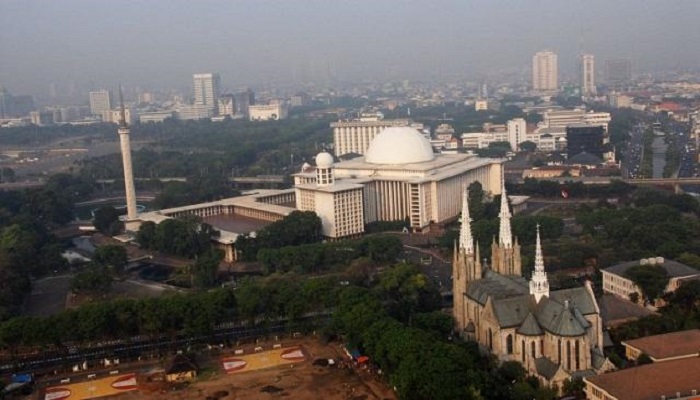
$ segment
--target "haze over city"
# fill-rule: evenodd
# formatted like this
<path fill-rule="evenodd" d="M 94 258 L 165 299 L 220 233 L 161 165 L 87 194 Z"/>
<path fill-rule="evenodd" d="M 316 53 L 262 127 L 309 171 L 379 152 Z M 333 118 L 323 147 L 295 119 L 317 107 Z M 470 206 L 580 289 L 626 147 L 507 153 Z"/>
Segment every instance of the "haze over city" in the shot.
<path fill-rule="evenodd" d="M 576 72 L 576 57 L 582 48 L 599 59 L 630 58 L 636 73 L 698 66 L 700 55 L 694 48 L 700 40 L 697 18 L 700 14 L 700 2 L 693 0 L 666 2 L 625 0 L 612 2 L 601 0 L 505 2 L 465 1 L 357 1 L 349 2 L 305 1 L 280 2 L 268 1 L 149 1 L 96 2 L 83 0 L 44 1 L 4 0 L 0 3 L 0 83 L 15 93 L 45 94 L 50 83 L 75 82 L 80 85 L 113 86 L 120 82 L 147 87 L 186 87 L 196 71 L 220 71 L 225 87 L 312 79 L 321 75 L 344 81 L 400 79 L 427 80 L 467 79 L 503 70 L 526 73 L 533 53 L 548 48 L 558 53 L 563 77 Z"/>

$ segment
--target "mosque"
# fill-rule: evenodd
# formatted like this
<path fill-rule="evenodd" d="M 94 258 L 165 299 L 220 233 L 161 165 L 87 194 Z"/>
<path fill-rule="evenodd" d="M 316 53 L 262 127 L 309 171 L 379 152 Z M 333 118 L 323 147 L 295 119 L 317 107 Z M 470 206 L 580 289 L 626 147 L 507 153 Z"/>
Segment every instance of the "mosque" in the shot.
<path fill-rule="evenodd" d="M 512 235 L 510 220 L 511 216 L 503 186 L 499 215 L 500 223 L 498 239 L 493 241 L 490 267 L 480 258 L 479 247 L 472 236 L 467 193 L 463 193 L 461 225 L 459 242 L 455 244 L 453 266 L 453 293 L 454 301 L 453 314 L 458 332 L 463 338 L 477 341 L 481 348 L 492 353 L 502 361 L 518 361 L 544 384 L 556 384 L 560 389 L 566 379 L 596 375 L 612 369 L 613 365 L 603 354 L 602 316 L 589 281 L 582 287 L 554 291 L 550 291 L 540 239 L 539 226 L 537 232 L 534 272 L 529 280 L 523 277 L 519 244 L 517 238 Z"/>
<path fill-rule="evenodd" d="M 163 219 L 196 214 L 222 232 L 216 243 L 225 251 L 227 261 L 235 261 L 236 255 L 233 244 L 239 234 L 249 233 L 250 224 L 244 224 L 246 229 L 237 229 L 242 225 L 230 222 L 238 217 L 258 219 L 268 223 L 282 218 L 295 210 L 314 211 L 321 218 L 323 234 L 328 241 L 357 237 L 364 233 L 365 224 L 377 221 L 409 220 L 412 232 L 427 232 L 434 226 L 456 219 L 459 214 L 461 205 L 461 194 L 472 182 L 479 181 L 486 193 L 499 194 L 502 186 L 503 160 L 477 157 L 471 154 L 435 154 L 429 141 L 417 129 L 406 126 L 387 127 L 373 139 L 364 155 L 344 161 L 336 162 L 331 154 L 324 151 L 315 157 L 315 167 L 305 163 L 300 172 L 293 175 L 295 184 L 294 189 L 257 191 L 245 196 L 139 214 L 139 220 L 159 223 Z"/>

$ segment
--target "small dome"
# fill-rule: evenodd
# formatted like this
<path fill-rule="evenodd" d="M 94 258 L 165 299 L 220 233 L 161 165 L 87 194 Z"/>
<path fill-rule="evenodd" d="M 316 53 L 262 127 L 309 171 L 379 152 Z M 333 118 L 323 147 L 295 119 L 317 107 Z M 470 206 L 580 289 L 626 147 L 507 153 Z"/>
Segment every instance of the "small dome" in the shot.
<path fill-rule="evenodd" d="M 327 152 L 323 151 L 317 155 L 315 159 L 317 168 L 330 168 L 334 164 L 334 160 L 332 155 Z"/>
<path fill-rule="evenodd" d="M 365 156 L 365 161 L 374 164 L 402 164 L 419 163 L 432 161 L 435 157 L 431 144 L 418 130 L 410 127 L 389 127 L 380 132 L 371 142 Z"/>

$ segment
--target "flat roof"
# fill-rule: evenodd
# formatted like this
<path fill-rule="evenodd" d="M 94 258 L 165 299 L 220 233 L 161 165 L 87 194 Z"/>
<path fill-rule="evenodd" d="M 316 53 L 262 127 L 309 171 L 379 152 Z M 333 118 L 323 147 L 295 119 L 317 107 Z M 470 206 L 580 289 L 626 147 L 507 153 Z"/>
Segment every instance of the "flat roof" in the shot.
<path fill-rule="evenodd" d="M 257 231 L 273 223 L 272 221 L 267 221 L 244 216 L 227 214 L 202 217 L 203 222 L 207 223 L 220 230 L 239 234 Z"/>
<path fill-rule="evenodd" d="M 663 395 L 668 399 L 675 398 L 678 391 L 682 397 L 690 396 L 692 390 L 700 390 L 700 357 L 695 357 L 654 363 L 591 377 L 584 378 L 585 381 L 605 391 L 619 400 L 659 400 Z"/>
<path fill-rule="evenodd" d="M 655 360 L 660 360 L 670 358 L 697 355 L 700 351 L 700 329 L 694 329 L 670 333 L 649 336 L 622 342 L 623 345 L 629 346 L 635 348 L 648 355 Z"/>

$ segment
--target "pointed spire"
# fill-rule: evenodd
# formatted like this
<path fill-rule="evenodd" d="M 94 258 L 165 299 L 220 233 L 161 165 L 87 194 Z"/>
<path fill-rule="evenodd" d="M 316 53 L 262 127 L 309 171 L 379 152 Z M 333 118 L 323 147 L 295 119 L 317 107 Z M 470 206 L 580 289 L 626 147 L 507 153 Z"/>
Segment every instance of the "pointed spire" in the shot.
<path fill-rule="evenodd" d="M 461 223 L 460 238 L 460 249 L 464 250 L 465 254 L 474 254 L 474 240 L 472 235 L 471 226 L 471 220 L 469 212 L 468 197 L 468 189 L 465 189 L 463 197 L 463 202 Z"/>
<path fill-rule="evenodd" d="M 502 175 L 502 185 L 501 202 L 499 216 L 500 221 L 499 236 L 499 243 L 507 248 L 512 247 L 512 234 L 510 221 L 511 215 L 508 205 L 507 193 L 506 194 L 504 177 Z"/>
<path fill-rule="evenodd" d="M 530 294 L 535 295 L 537 303 L 544 296 L 549 296 L 549 286 L 547 276 L 544 267 L 544 263 L 540 237 L 539 224 L 537 224 L 536 248 L 535 261 L 535 268 L 530 283 Z"/>
<path fill-rule="evenodd" d="M 119 85 L 119 89 L 120 109 L 120 115 L 119 126 L 120 128 L 124 128 L 128 127 L 127 123 L 126 122 L 125 109 L 123 100 L 123 96 L 122 87 L 120 83 Z"/>

